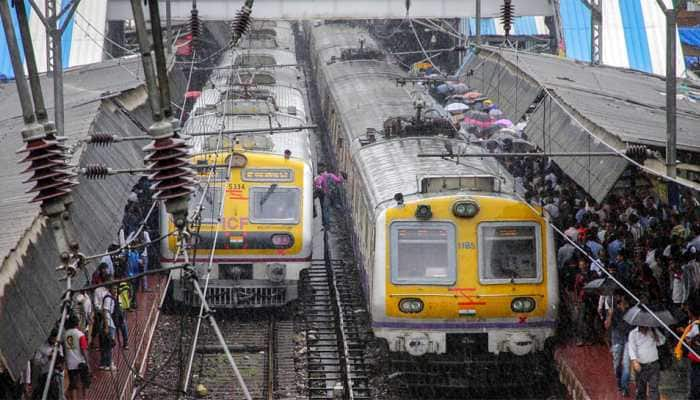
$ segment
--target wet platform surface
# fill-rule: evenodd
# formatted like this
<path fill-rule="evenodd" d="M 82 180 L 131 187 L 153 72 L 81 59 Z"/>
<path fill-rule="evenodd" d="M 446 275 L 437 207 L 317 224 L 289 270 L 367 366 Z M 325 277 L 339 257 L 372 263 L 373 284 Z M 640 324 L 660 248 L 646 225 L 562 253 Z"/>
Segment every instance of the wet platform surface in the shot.
<path fill-rule="evenodd" d="M 89 351 L 90 364 L 93 377 L 91 387 L 86 393 L 86 399 L 93 400 L 100 400 L 131 399 L 134 386 L 136 382 L 136 376 L 143 376 L 147 367 L 144 363 L 147 358 L 148 349 L 155 324 L 161 299 L 165 294 L 167 280 L 166 276 L 155 275 L 147 277 L 150 291 L 140 291 L 137 295 L 138 309 L 126 312 L 128 328 L 128 350 L 124 349 L 118 342 L 113 349 L 113 363 L 117 367 L 117 371 L 104 371 L 99 369 L 100 353 L 97 337 L 93 342 Z"/>
<path fill-rule="evenodd" d="M 555 360 L 561 381 L 567 389 L 570 400 L 625 400 L 634 399 L 635 390 L 634 381 L 630 385 L 630 397 L 623 397 L 618 390 L 612 367 L 612 357 L 608 347 L 603 345 L 580 346 L 571 343 L 560 346 L 555 352 Z M 686 368 L 685 360 L 681 362 L 675 362 L 669 369 L 662 371 L 660 385 L 661 399 L 668 400 L 686 400 Z"/>

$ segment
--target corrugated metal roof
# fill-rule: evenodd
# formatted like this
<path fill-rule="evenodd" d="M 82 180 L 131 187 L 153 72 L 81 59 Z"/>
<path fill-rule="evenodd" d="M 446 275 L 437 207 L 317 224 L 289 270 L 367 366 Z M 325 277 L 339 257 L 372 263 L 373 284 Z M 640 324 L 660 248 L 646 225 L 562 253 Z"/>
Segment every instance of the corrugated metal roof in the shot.
<path fill-rule="evenodd" d="M 19 156 L 14 152 L 22 147 L 20 132 L 23 127 L 15 83 L 8 83 L 0 86 L 0 107 L 3 111 L 0 127 L 0 185 L 3 189 L 0 195 L 0 224 L 6 227 L 0 234 L 0 254 L 3 260 L 16 245 L 23 234 L 38 215 L 39 207 L 28 203 L 31 196 L 23 193 L 32 186 L 20 182 L 28 178 L 18 173 L 25 168 L 18 165 Z M 140 82 L 131 73 L 136 74 L 140 61 L 135 59 L 118 62 L 113 61 L 82 67 L 67 71 L 64 78 L 65 84 L 65 130 L 64 135 L 74 142 L 78 138 L 86 135 L 99 107 L 101 99 L 139 86 Z M 54 105 L 51 91 L 51 80 L 43 75 L 41 79 L 46 105 L 50 108 Z M 53 116 L 53 109 L 48 112 Z M 103 79 L 107 75 L 111 79 Z"/>
<path fill-rule="evenodd" d="M 102 61 L 106 28 L 107 8 L 107 0 L 80 1 L 74 17 L 67 25 L 66 29 L 62 36 L 63 49 L 62 53 L 63 67 L 68 68 Z M 46 71 L 46 32 L 45 28 L 35 13 L 28 0 L 23 0 L 29 17 L 30 32 L 38 68 L 40 72 Z M 4 75 L 9 78 L 14 78 L 14 73 L 10 61 L 6 38 L 3 30 L 0 34 L 0 75 Z M 19 41 L 19 29 L 13 8 L 12 10 L 13 24 L 16 36 Z M 60 0 L 60 8 L 67 7 L 72 0 Z M 36 1 L 40 10 L 44 10 L 45 0 Z M 65 16 L 61 20 L 62 24 Z"/>
<path fill-rule="evenodd" d="M 20 182 L 28 177 L 19 174 L 20 168 L 15 150 L 22 146 L 20 132 L 22 125 L 15 87 L 14 83 L 0 86 L 0 106 L 6 112 L 0 121 L 0 181 L 0 223 L 4 228 L 0 234 L 0 251 L 3 257 L 0 288 L 0 352 L 13 376 L 18 376 L 39 344 L 46 339 L 49 330 L 56 320 L 65 283 L 60 281 L 56 272 L 57 252 L 54 239 L 39 217 L 39 206 L 27 202 L 31 197 L 23 193 L 30 187 Z M 65 77 L 66 108 L 65 113 L 66 130 L 69 145 L 75 145 L 74 164 L 102 163 L 117 168 L 127 168 L 142 165 L 143 154 L 140 149 L 144 142 L 127 142 L 108 147 L 77 145 L 77 140 L 94 131 L 115 133 L 126 136 L 142 134 L 139 127 L 113 104 L 110 99 L 141 85 L 138 59 L 107 62 L 81 67 L 67 71 Z M 79 186 L 73 190 L 72 214 L 82 252 L 95 255 L 116 237 L 127 196 L 138 176 L 120 175 L 101 180 L 88 180 L 81 176 Z M 44 76 L 42 81 L 48 106 L 52 106 L 51 81 Z M 148 105 L 141 105 L 130 113 L 143 124 L 149 124 L 142 116 L 151 114 L 142 110 Z M 83 285 L 85 276 L 79 275 L 73 285 Z M 18 246 L 20 239 L 32 241 L 25 245 Z M 24 236 L 31 231 L 32 236 Z"/>
<path fill-rule="evenodd" d="M 472 77 L 463 77 L 473 87 L 496 99 L 499 90 L 513 97 L 515 74 L 520 76 L 520 97 L 531 98 L 538 87 L 546 87 L 559 99 L 564 108 L 552 102 L 546 113 L 542 105 L 532 116 L 525 133 L 542 148 L 554 151 L 608 151 L 605 146 L 593 139 L 573 120 L 572 115 L 594 132 L 598 139 L 622 150 L 626 143 L 644 144 L 663 147 L 666 141 L 665 116 L 665 81 L 661 77 L 636 71 L 603 66 L 597 66 L 551 56 L 494 49 L 481 51 L 463 70 L 475 69 Z M 599 201 L 605 196 L 625 168 L 625 161 L 610 157 L 602 158 L 577 157 L 554 160 L 585 189 Z M 700 152 L 700 104 L 679 99 L 677 143 L 680 149 Z M 522 108 L 516 110 L 504 101 L 501 108 L 516 121 L 522 115 Z M 490 77 L 499 66 L 503 72 L 500 80 L 478 79 L 483 74 Z M 543 139 L 542 118 L 546 118 L 545 134 Z"/>

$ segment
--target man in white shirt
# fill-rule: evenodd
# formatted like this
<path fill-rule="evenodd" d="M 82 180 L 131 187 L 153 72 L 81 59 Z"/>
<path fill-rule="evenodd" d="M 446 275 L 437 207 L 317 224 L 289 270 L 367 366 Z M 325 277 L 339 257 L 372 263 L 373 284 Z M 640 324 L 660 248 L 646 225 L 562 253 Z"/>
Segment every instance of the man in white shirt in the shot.
<path fill-rule="evenodd" d="M 659 359 L 657 347 L 664 344 L 666 340 L 664 336 L 655 328 L 639 326 L 630 332 L 628 342 L 629 356 L 634 369 L 637 373 L 636 396 L 636 400 L 643 400 L 646 398 L 650 400 L 659 400 L 660 396 L 658 388 L 659 383 L 660 369 Z M 646 396 L 648 388 L 648 398 Z"/>
<path fill-rule="evenodd" d="M 116 296 L 111 295 L 109 292 L 103 298 L 101 306 L 102 324 L 100 327 L 101 331 L 100 346 L 101 354 L 100 369 L 105 370 L 110 370 L 115 371 L 116 369 L 112 361 L 112 350 L 116 332 L 116 327 L 112 318 L 112 314 L 114 310 L 117 301 Z M 116 286 L 114 290 L 116 292 Z"/>
<path fill-rule="evenodd" d="M 64 349 L 66 366 L 69 376 L 69 385 L 68 387 L 70 400 L 82 400 L 85 396 L 85 389 L 90 388 L 91 378 L 87 360 L 88 360 L 87 350 L 88 346 L 86 335 L 78 329 L 79 320 L 74 316 L 71 316 L 66 323 L 67 330 L 64 335 Z"/>

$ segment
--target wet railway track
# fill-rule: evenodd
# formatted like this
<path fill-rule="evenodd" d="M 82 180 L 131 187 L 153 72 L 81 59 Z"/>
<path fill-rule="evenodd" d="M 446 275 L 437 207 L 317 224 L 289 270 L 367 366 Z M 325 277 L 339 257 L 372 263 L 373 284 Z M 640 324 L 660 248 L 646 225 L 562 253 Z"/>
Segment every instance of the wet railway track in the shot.
<path fill-rule="evenodd" d="M 307 387 L 309 399 L 370 399 L 369 374 L 364 360 L 365 348 L 364 332 L 360 331 L 362 325 L 359 321 L 362 301 L 357 288 L 361 287 L 353 275 L 352 266 L 340 260 L 332 260 L 328 248 L 328 234 L 324 231 L 324 260 L 315 262 L 302 276 L 302 304 L 306 327 Z"/>
<path fill-rule="evenodd" d="M 294 363 L 293 350 L 294 322 L 288 319 L 284 320 L 274 313 L 259 312 L 260 315 L 246 317 L 220 318 L 218 322 L 225 339 L 252 398 L 264 400 L 284 399 L 294 396 Z M 244 398 L 242 389 L 239 385 L 225 356 L 222 348 L 210 327 L 203 327 L 197 348 L 192 373 L 192 394 L 196 396 L 197 385 L 202 383 L 208 392 L 207 399 L 221 399 Z"/>

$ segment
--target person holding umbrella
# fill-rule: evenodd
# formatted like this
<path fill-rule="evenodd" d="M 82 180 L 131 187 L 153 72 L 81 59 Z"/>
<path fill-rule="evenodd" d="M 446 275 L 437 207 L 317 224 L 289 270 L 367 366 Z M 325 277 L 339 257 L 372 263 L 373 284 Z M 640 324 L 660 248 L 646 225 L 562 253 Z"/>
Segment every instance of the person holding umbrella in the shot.
<path fill-rule="evenodd" d="M 659 400 L 660 396 L 658 387 L 661 367 L 657 347 L 665 344 L 666 339 L 657 328 L 663 324 L 670 325 L 676 322 L 672 315 L 666 310 L 654 312 L 655 316 L 644 308 L 638 305 L 631 308 L 623 317 L 626 322 L 637 327 L 628 334 L 628 349 L 632 367 L 636 373 L 636 400 L 642 400 L 646 399 L 653 400 Z"/>

